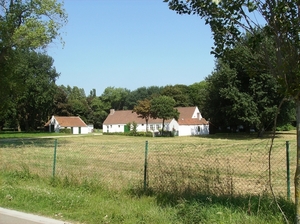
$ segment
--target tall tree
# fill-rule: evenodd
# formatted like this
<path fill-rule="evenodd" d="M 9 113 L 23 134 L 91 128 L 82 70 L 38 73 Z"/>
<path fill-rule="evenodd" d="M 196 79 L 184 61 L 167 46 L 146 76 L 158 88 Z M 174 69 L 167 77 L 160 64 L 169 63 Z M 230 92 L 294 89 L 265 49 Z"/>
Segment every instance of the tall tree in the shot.
<path fill-rule="evenodd" d="M 271 63 L 273 60 L 266 50 L 263 59 L 270 65 L 268 69 L 270 74 L 274 76 L 280 84 L 281 93 L 287 97 L 294 99 L 296 103 L 297 113 L 296 117 L 297 123 L 297 165 L 295 177 L 295 193 L 296 215 L 296 223 L 300 224 L 300 85 L 299 87 L 300 79 L 300 38 L 299 34 L 300 28 L 300 5 L 299 1 L 293 0 L 278 1 L 242 0 L 190 0 L 185 2 L 180 0 L 163 0 L 169 3 L 169 8 L 179 13 L 196 14 L 203 18 L 207 24 L 209 24 L 213 33 L 215 45 L 213 52 L 218 57 L 223 56 L 240 40 L 243 33 L 253 33 L 252 40 L 254 46 L 260 46 L 264 51 L 267 48 L 263 41 L 265 37 L 261 33 L 256 30 L 264 30 L 267 36 L 272 39 L 276 50 L 275 55 L 275 63 Z M 261 21 L 260 25 L 257 21 Z M 259 20 L 254 19 L 259 17 Z"/>
<path fill-rule="evenodd" d="M 216 126 L 224 131 L 230 126 L 233 131 L 237 130 L 238 126 L 243 125 L 248 131 L 252 128 L 257 128 L 259 135 L 263 134 L 265 130 L 270 130 L 282 97 L 277 93 L 279 86 L 274 77 L 269 74 L 261 74 L 250 77 L 249 74 L 241 71 L 232 63 L 231 69 L 227 63 L 219 61 L 217 65 L 218 69 L 205 79 L 208 85 L 207 92 L 207 101 L 205 105 L 205 109 L 212 125 Z M 292 111 L 291 105 L 286 101 L 283 105 L 285 112 Z M 282 124 L 288 121 L 286 118 L 283 122 L 284 115 L 277 120 Z M 293 120 L 289 113 L 285 113 L 285 117 L 289 118 L 289 121 Z M 237 59 L 243 60 L 243 56 L 241 54 Z"/>
<path fill-rule="evenodd" d="M 174 107 L 176 103 L 174 99 L 170 97 L 161 95 L 163 96 L 154 97 L 151 101 L 151 110 L 150 108 L 151 117 L 155 119 L 158 118 L 162 119 L 163 120 L 162 129 L 162 134 L 164 130 L 164 124 L 165 120 L 175 118 L 176 120 L 179 118 L 179 114 L 178 110 L 174 108 Z"/>
<path fill-rule="evenodd" d="M 66 91 L 64 86 L 56 86 L 55 89 L 55 93 L 53 97 L 53 104 L 51 112 L 49 115 L 50 116 L 54 115 L 63 116 L 68 116 L 72 115 L 72 112 L 70 107 L 68 103 L 68 95 Z"/>
<path fill-rule="evenodd" d="M 207 89 L 207 85 L 206 81 L 201 81 L 188 86 L 188 90 L 189 98 L 191 102 L 191 105 L 196 106 L 201 110 L 202 114 L 203 114 L 207 113 L 204 111 L 204 106 L 206 102 L 206 98 L 207 92 L 206 87 Z M 205 114 L 204 116 L 206 117 Z"/>
<path fill-rule="evenodd" d="M 173 85 L 168 85 L 163 88 L 161 92 L 161 95 L 163 95 L 171 97 L 175 100 L 176 103 L 175 106 L 180 107 L 192 106 L 192 104 L 190 100 L 188 90 L 188 86 L 184 85 L 178 85 L 180 84 L 172 86 Z"/>
<path fill-rule="evenodd" d="M 14 70 L 18 77 L 22 77 L 23 91 L 11 99 L 17 103 L 15 104 L 16 110 L 16 119 L 19 125 L 19 129 L 26 130 L 34 130 L 38 127 L 41 127 L 47 120 L 49 114 L 52 109 L 53 98 L 55 91 L 56 87 L 55 82 L 59 75 L 56 70 L 53 66 L 53 59 L 47 55 L 41 53 L 37 53 L 33 51 L 25 51 L 22 55 L 22 63 L 19 63 L 18 69 Z"/>
<path fill-rule="evenodd" d="M 0 114 L 5 111 L 10 96 L 22 88 L 22 83 L 19 82 L 20 77 L 16 76 L 16 73 L 13 73 L 14 67 L 18 67 L 18 63 L 20 59 L 18 55 L 19 50 L 32 50 L 46 47 L 50 43 L 55 39 L 60 38 L 60 29 L 67 23 L 67 16 L 63 8 L 63 4 L 54 0 L 47 0 L 43 1 L 39 0 L 0 0 L 0 86 Z"/>
<path fill-rule="evenodd" d="M 90 109 L 90 113 L 88 117 L 88 123 L 90 123 L 94 125 L 94 128 L 102 128 L 103 123 L 106 118 L 108 114 L 106 111 L 107 111 L 107 104 L 106 104 L 102 101 L 101 101 L 99 97 L 94 97 L 88 102 Z"/>
<path fill-rule="evenodd" d="M 145 119 L 146 123 L 146 132 L 148 132 L 148 123 L 151 113 L 151 101 L 149 99 L 146 99 L 138 101 L 138 104 L 134 107 L 133 112 L 137 112 L 136 113 L 140 118 Z"/>
<path fill-rule="evenodd" d="M 155 86 L 152 86 L 148 87 L 143 87 L 137 88 L 137 89 L 130 92 L 129 93 L 126 99 L 125 104 L 126 109 L 131 110 L 137 105 L 138 101 L 146 99 L 150 99 L 154 97 L 155 96 L 160 95 L 162 88 L 162 87 Z"/>
<path fill-rule="evenodd" d="M 130 92 L 130 90 L 123 88 L 107 87 L 104 91 L 100 98 L 103 102 L 107 103 L 111 106 L 110 107 L 108 110 L 112 108 L 112 109 L 119 110 L 128 109 L 123 107 L 125 107 L 126 98 Z"/>

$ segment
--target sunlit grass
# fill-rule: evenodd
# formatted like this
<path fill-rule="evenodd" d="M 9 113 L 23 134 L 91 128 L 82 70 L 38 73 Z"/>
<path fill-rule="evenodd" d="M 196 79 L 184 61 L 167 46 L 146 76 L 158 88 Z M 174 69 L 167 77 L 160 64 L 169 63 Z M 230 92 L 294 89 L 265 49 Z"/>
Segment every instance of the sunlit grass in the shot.
<path fill-rule="evenodd" d="M 81 183 L 74 182 L 68 179 L 58 179 L 54 180 L 42 178 L 31 174 L 25 171 L 6 173 L 0 173 L 1 182 L 0 197 L 0 206 L 4 207 L 46 216 L 75 223 L 95 224 L 102 223 L 159 223 L 157 224 L 178 223 L 237 223 L 253 224 L 260 223 L 275 224 L 284 223 L 283 217 L 271 199 L 263 195 L 252 197 L 247 196 L 227 197 L 220 197 L 200 195 L 191 197 L 185 197 L 170 193 L 144 194 L 140 194 L 132 188 L 125 188 L 121 191 L 116 191 L 103 186 L 102 183 L 96 180 L 85 181 Z M 286 201 L 279 200 L 288 219 L 292 222 L 293 212 L 293 204 Z"/>
<path fill-rule="evenodd" d="M 0 206 L 41 214 L 64 220 L 72 220 L 81 223 L 213 223 L 275 223 L 284 223 L 281 215 L 268 193 L 268 156 L 269 146 L 271 142 L 269 138 L 260 139 L 241 134 L 235 136 L 219 135 L 196 137 L 154 138 L 102 135 L 69 136 L 57 138 L 56 153 L 56 160 L 54 160 L 55 137 L 43 139 L 0 141 Z M 294 172 L 296 151 L 295 147 L 296 137 L 294 133 L 285 134 L 277 134 L 272 154 L 272 165 L 274 188 L 276 194 L 282 203 L 283 209 L 292 223 L 294 212 L 292 203 L 280 198 L 286 196 L 285 143 L 290 140 L 291 168 L 291 178 Z M 146 140 L 148 143 L 148 168 L 147 191 L 144 192 L 143 184 Z M 57 164 L 52 178 L 54 162 Z"/>

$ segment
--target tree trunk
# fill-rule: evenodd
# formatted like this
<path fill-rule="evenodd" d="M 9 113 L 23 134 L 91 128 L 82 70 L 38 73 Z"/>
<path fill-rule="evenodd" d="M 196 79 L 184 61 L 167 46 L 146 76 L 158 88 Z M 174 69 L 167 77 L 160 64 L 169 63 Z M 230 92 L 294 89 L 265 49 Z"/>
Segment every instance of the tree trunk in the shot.
<path fill-rule="evenodd" d="M 297 139 L 297 161 L 295 177 L 294 181 L 295 187 L 295 198 L 296 216 L 295 224 L 300 224 L 300 99 L 299 97 L 296 101 L 296 109 L 297 113 L 296 117 Z"/>
<path fill-rule="evenodd" d="M 145 121 L 146 119 L 146 132 L 148 132 L 148 119 L 146 117 Z"/>

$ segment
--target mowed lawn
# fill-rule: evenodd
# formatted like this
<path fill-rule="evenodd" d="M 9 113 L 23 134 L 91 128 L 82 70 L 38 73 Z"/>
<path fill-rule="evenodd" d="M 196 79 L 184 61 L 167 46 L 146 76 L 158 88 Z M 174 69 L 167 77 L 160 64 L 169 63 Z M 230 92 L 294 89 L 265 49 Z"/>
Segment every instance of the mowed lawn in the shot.
<path fill-rule="evenodd" d="M 80 190 L 84 186 L 88 189 L 93 189 L 99 186 L 119 196 L 130 189 L 147 189 L 151 194 L 158 195 L 165 193 L 175 194 L 180 197 L 188 192 L 192 195 L 199 193 L 217 196 L 229 195 L 246 197 L 250 194 L 261 195 L 269 191 L 269 173 L 268 160 L 271 141 L 269 136 L 261 139 L 253 135 L 239 134 L 233 135 L 227 134 L 198 137 L 150 138 L 113 135 L 59 136 L 47 136 L 43 138 L 18 139 L 0 141 L 1 164 L 0 169 L 3 174 L 11 173 L 27 182 L 28 178 L 37 178 L 41 180 L 51 180 L 52 186 L 64 186 L 64 188 L 80 186 Z M 277 133 L 271 155 L 272 186 L 275 193 L 278 197 L 286 197 L 286 141 L 289 141 L 290 155 L 291 179 L 295 171 L 296 140 L 295 132 Z M 187 221 L 178 220 L 167 222 L 161 220 L 172 220 L 174 213 L 179 211 L 168 206 L 168 214 L 161 219 L 157 220 L 157 209 L 154 213 L 158 223 L 194 223 Z M 90 221 L 85 223 L 119 223 L 109 215 L 107 220 Z M 9 190 L 5 189 L 6 199 L 1 205 L 8 206 Z M 84 217 L 79 219 L 74 215 L 67 215 L 70 219 L 83 221 Z M 141 220 L 137 218 L 128 218 L 126 223 L 130 223 L 129 220 Z M 151 203 L 155 203 L 152 197 L 147 196 Z M 50 209 L 45 214 L 50 215 L 54 212 Z M 245 223 L 256 223 L 256 219 Z M 175 203 L 171 198 L 169 204 Z M 293 183 L 290 189 L 293 193 Z M 29 188 L 39 188 L 37 185 Z M 40 183 L 45 189 L 45 184 Z M 132 223 L 144 223 L 134 221 Z M 199 223 L 210 223 L 204 221 Z M 119 211 L 123 214 L 126 211 Z M 147 172 L 145 177 L 145 167 Z M 263 223 L 273 223 L 268 221 Z M 23 184 L 23 188 L 27 189 Z"/>
<path fill-rule="evenodd" d="M 147 179 L 149 187 L 167 188 L 175 181 L 179 188 L 194 187 L 203 176 L 208 177 L 210 173 L 218 174 L 218 177 L 229 178 L 232 183 L 231 189 L 238 193 L 249 192 L 256 193 L 260 190 L 264 190 L 265 185 L 268 180 L 269 170 L 268 164 L 271 139 L 267 137 L 261 139 L 252 134 L 251 136 L 242 134 L 230 135 L 213 135 L 202 137 L 182 137 L 166 138 L 160 137 L 152 138 L 112 135 L 95 135 L 58 137 L 14 140 L 7 140 L 0 142 L 0 146 L 2 162 L 2 169 L 18 170 L 27 169 L 31 172 L 46 177 L 56 176 L 73 178 L 80 182 L 84 180 L 97 178 L 102 182 L 117 188 L 122 188 L 126 185 L 144 183 L 145 159 L 147 164 Z M 296 142 L 295 132 L 276 134 L 271 155 L 271 169 L 274 176 L 274 188 L 281 193 L 286 192 L 286 141 L 289 141 L 290 155 L 290 167 L 292 177 L 295 170 Z M 147 148 L 147 158 L 144 157 Z"/>

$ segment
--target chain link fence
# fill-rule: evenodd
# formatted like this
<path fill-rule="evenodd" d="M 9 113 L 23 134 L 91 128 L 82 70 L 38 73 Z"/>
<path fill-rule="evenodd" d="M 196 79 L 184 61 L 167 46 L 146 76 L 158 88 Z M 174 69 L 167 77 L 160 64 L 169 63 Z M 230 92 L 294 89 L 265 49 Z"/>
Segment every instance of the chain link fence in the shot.
<path fill-rule="evenodd" d="M 62 140 L 46 139 L 18 140 L 0 140 L 0 168 L 2 172 L 21 172 L 42 177 L 54 177 L 70 181 L 82 182 L 86 180 L 96 180 L 115 189 L 123 189 L 132 186 L 139 186 L 161 192 L 195 192 L 207 194 L 222 195 L 245 194 L 260 194 L 270 192 L 270 182 L 275 194 L 279 196 L 290 197 L 290 192 L 294 191 L 293 184 L 289 184 L 289 177 L 293 180 L 296 164 L 296 144 L 275 143 L 270 154 L 270 140 L 263 140 L 256 144 L 241 144 L 237 143 L 231 144 L 206 143 L 192 144 L 186 143 L 178 144 L 150 142 L 114 142 L 102 144 L 98 142 L 84 141 L 83 137 L 81 142 L 66 139 Z M 289 159 L 287 159 L 287 149 L 289 149 Z M 286 168 L 290 168 L 290 174 Z"/>

